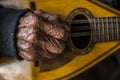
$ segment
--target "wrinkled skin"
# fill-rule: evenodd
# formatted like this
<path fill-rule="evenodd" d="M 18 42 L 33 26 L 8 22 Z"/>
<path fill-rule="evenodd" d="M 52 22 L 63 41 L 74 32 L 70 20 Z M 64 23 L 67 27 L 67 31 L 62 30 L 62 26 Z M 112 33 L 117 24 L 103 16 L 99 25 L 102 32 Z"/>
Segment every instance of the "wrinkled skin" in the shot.
<path fill-rule="evenodd" d="M 67 39 L 67 32 L 65 27 L 66 25 L 62 23 L 60 17 L 54 14 L 50 14 L 45 12 L 41 10 L 37 10 L 33 12 L 28 12 L 23 16 L 20 18 L 18 27 L 17 28 L 17 36 L 16 34 L 17 39 L 18 53 L 23 59 L 30 61 L 36 61 L 42 58 L 49 59 L 53 58 L 59 54 L 61 54 L 65 48 L 65 42 Z"/>

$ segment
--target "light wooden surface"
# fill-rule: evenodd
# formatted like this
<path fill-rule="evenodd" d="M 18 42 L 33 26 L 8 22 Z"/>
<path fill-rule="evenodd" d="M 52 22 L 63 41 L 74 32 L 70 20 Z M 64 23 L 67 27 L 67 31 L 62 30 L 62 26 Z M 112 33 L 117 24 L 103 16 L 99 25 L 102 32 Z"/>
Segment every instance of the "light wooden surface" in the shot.
<path fill-rule="evenodd" d="M 0 63 L 0 77 L 4 78 L 6 80 L 33 80 L 32 77 L 32 69 L 31 71 L 32 67 L 31 69 L 31 63 L 26 61 L 19 61 L 15 60 L 11 59 L 13 60 L 6 58 L 4 58 L 8 60 L 2 60 L 1 62 L 3 63 Z"/>
<path fill-rule="evenodd" d="M 18 9 L 29 8 L 29 1 L 27 0 L 0 0 L 0 4 L 6 7 Z"/>

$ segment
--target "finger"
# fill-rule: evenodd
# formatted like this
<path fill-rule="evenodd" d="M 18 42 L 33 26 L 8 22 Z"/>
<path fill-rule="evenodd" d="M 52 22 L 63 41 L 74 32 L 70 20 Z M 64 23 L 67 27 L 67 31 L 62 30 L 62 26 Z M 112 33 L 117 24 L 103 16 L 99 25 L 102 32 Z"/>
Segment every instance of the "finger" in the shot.
<path fill-rule="evenodd" d="M 21 51 L 20 50 L 19 54 L 22 58 L 28 61 L 36 61 L 33 55 L 28 54 L 27 52 Z"/>
<path fill-rule="evenodd" d="M 35 10 L 34 13 L 40 16 L 46 13 L 46 12 L 40 9 L 39 10 Z"/>
<path fill-rule="evenodd" d="M 17 45 L 18 49 L 26 50 L 25 49 L 32 47 L 32 45 L 26 41 L 22 40 L 18 40 L 17 44 L 18 46 Z"/>
<path fill-rule="evenodd" d="M 27 12 L 24 16 L 21 17 L 19 23 L 19 27 L 32 27 L 30 26 L 35 27 L 33 25 L 38 23 L 40 19 L 37 18 L 35 14 L 31 12 Z"/>
<path fill-rule="evenodd" d="M 45 59 L 51 59 L 56 57 L 57 55 L 52 53 L 48 51 L 44 48 L 43 47 L 39 47 L 39 50 L 37 50 L 38 52 L 39 60 L 44 58 Z"/>
<path fill-rule="evenodd" d="M 61 23 L 62 22 L 59 16 L 55 14 L 47 13 L 42 16 L 48 20 L 48 21 L 56 23 Z"/>
<path fill-rule="evenodd" d="M 35 60 L 35 56 L 36 52 L 33 45 L 31 45 L 33 44 L 23 40 L 19 40 L 17 44 L 18 45 L 20 45 L 18 47 L 19 55 L 26 60 L 30 61 L 34 61 Z"/>
<path fill-rule="evenodd" d="M 42 10 L 35 10 L 34 12 L 35 14 L 44 18 L 51 22 L 57 23 L 61 23 L 62 21 L 60 17 L 56 14 L 50 13 L 48 13 Z"/>
<path fill-rule="evenodd" d="M 60 54 L 64 51 L 65 47 L 65 45 L 62 41 L 55 39 L 49 39 L 51 40 L 47 42 L 46 45 L 46 49 L 52 53 L 59 54 Z"/>
<path fill-rule="evenodd" d="M 40 36 L 39 39 L 38 46 L 42 48 L 43 50 L 44 48 L 50 52 L 55 54 L 59 54 L 62 53 L 65 48 L 65 45 L 63 41 L 61 40 L 59 40 L 50 36 L 44 35 L 45 36 Z"/>
<path fill-rule="evenodd" d="M 64 29 L 64 25 L 59 24 L 55 24 L 44 22 L 42 22 L 41 27 L 42 25 L 41 30 L 42 30 L 48 35 L 50 35 L 54 37 L 55 38 L 60 39 L 64 41 L 66 41 L 67 37 L 67 32 L 65 28 Z"/>

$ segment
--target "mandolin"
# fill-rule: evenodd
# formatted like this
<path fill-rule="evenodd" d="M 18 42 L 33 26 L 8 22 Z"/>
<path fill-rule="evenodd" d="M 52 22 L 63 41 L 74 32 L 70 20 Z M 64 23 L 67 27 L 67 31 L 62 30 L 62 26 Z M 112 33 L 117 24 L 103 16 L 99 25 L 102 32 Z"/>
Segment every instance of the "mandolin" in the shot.
<path fill-rule="evenodd" d="M 47 61 L 41 61 L 40 64 L 40 70 L 39 72 L 39 67 L 32 67 L 33 76 L 33 80 L 64 80 L 69 79 L 85 71 L 93 66 L 106 58 L 116 51 L 119 50 L 120 46 L 120 41 L 119 43 L 120 37 L 120 18 L 119 16 L 120 12 L 102 3 L 98 0 L 49 0 L 51 1 L 45 0 L 35 0 L 36 8 L 38 9 L 42 9 L 48 12 L 59 14 L 60 16 L 68 26 L 67 28 L 69 29 L 69 39 L 67 43 L 67 47 L 63 54 L 60 55 L 54 59 Z"/>
<path fill-rule="evenodd" d="M 95 47 L 95 44 L 98 43 L 112 41 L 119 41 L 120 39 L 120 26 L 119 28 L 120 24 L 119 25 L 120 21 L 120 18 L 118 17 L 94 17 L 89 10 L 88 10 L 84 8 L 78 8 L 76 9 L 70 13 L 70 16 L 69 14 L 67 19 L 66 20 L 66 24 L 67 22 L 70 27 L 69 36 L 70 37 L 69 40 L 70 40 L 69 43 L 71 45 L 69 45 L 75 53 L 82 54 L 86 54 Z M 75 15 L 77 16 L 74 16 Z"/>

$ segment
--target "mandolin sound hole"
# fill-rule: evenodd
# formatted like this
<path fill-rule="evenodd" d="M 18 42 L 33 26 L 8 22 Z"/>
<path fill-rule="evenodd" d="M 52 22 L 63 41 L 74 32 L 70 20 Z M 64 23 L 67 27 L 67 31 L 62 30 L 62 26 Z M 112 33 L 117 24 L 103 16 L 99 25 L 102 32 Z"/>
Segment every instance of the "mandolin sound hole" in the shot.
<path fill-rule="evenodd" d="M 70 31 L 71 35 L 71 39 L 72 45 L 76 48 L 80 50 L 82 50 L 86 48 L 87 48 L 90 43 L 91 35 L 91 31 L 90 24 L 88 20 L 85 15 L 81 14 L 79 14 L 74 17 L 70 26 L 71 26 L 70 29 L 71 27 Z"/>

